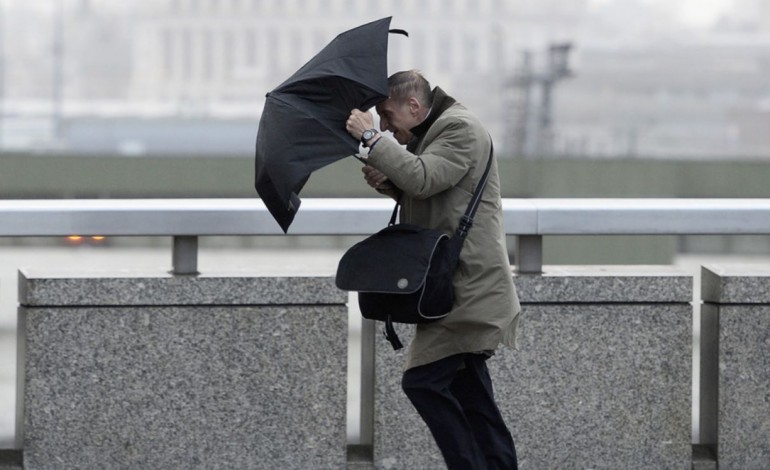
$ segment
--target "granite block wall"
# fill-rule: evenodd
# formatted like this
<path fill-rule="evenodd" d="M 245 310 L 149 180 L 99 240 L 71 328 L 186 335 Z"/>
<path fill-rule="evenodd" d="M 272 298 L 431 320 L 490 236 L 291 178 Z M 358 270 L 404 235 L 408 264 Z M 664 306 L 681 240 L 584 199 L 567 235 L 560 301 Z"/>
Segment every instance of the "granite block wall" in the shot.
<path fill-rule="evenodd" d="M 514 276 L 523 307 L 519 351 L 501 349 L 489 362 L 497 400 L 516 441 L 520 469 L 687 469 L 691 468 L 692 277 L 667 268 L 547 268 L 543 275 Z M 431 469 L 444 468 L 443 461 L 427 429 L 400 389 L 404 353 L 395 353 L 379 334 L 375 341 L 374 458 L 375 468 L 392 469 L 412 468 Z M 411 328 L 400 324 L 398 330 L 407 345 Z"/>
<path fill-rule="evenodd" d="M 712 346 L 702 350 L 701 369 L 701 441 L 715 447 L 719 470 L 765 470 L 770 468 L 770 269 L 745 266 L 713 266 L 702 269 L 702 322 L 701 329 L 703 342 Z"/>
<path fill-rule="evenodd" d="M 24 367 L 20 411 L 23 421 L 23 451 L 25 469 L 97 468 L 102 469 L 211 469 L 215 468 L 268 469 L 346 468 L 346 437 L 347 295 L 335 288 L 332 277 L 266 277 L 241 273 L 234 275 L 175 276 L 160 272 L 65 273 L 21 272 L 20 281 L 19 335 Z"/>

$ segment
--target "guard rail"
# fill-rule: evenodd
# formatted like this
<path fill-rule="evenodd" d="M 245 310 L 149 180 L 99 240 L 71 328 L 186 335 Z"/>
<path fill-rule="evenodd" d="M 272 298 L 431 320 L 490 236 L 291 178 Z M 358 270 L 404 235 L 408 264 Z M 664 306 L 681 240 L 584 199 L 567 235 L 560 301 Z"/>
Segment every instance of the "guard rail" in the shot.
<path fill-rule="evenodd" d="M 120 199 L 76 200 L 0 200 L 0 237 L 36 237 L 81 235 L 128 236 L 172 236 L 173 240 L 172 271 L 180 275 L 197 273 L 198 236 L 237 236 L 278 235 L 283 233 L 260 199 Z M 732 235 L 770 234 L 770 199 L 503 199 L 505 234 L 517 237 L 516 263 L 519 273 L 536 273 L 542 270 L 542 237 L 548 235 L 687 235 L 697 234 Z M 385 199 L 307 199 L 303 203 L 288 235 L 368 235 L 382 228 L 388 220 L 393 207 L 393 202 Z"/>

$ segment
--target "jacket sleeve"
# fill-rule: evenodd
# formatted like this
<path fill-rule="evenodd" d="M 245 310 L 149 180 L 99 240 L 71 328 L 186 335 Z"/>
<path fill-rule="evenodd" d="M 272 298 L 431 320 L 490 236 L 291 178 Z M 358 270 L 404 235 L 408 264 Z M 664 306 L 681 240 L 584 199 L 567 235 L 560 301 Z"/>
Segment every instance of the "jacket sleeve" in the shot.
<path fill-rule="evenodd" d="M 425 199 L 455 186 L 467 173 L 480 149 L 489 145 L 484 139 L 488 140 L 486 134 L 480 136 L 469 122 L 459 119 L 439 119 L 429 130 L 426 140 L 430 139 L 429 143 L 420 155 L 413 154 L 395 142 L 389 139 L 373 149 L 369 156 L 369 164 L 381 171 L 400 189 L 409 196 L 418 199 Z"/>

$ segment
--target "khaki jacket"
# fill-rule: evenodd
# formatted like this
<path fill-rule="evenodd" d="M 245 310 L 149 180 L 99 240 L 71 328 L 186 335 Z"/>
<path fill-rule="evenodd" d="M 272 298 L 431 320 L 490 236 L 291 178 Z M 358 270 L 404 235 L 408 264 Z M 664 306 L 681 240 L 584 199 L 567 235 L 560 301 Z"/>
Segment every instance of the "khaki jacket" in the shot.
<path fill-rule="evenodd" d="M 416 136 L 406 149 L 391 139 L 382 138 L 369 153 L 368 163 L 388 176 L 397 189 L 383 192 L 397 199 L 400 194 L 402 207 L 400 221 L 441 230 L 452 236 L 484 171 L 490 152 L 491 138 L 478 119 L 463 106 L 437 88 L 433 92 L 433 105 L 427 120 L 412 130 Z M 493 351 L 501 344 L 515 347 L 520 306 L 512 279 L 512 272 L 508 261 L 503 224 L 500 185 L 496 161 L 493 161 L 488 182 L 461 254 L 459 267 L 454 276 L 455 304 L 448 316 L 437 322 L 417 325 L 415 336 L 409 347 L 406 369 L 427 364 L 458 353 Z"/>

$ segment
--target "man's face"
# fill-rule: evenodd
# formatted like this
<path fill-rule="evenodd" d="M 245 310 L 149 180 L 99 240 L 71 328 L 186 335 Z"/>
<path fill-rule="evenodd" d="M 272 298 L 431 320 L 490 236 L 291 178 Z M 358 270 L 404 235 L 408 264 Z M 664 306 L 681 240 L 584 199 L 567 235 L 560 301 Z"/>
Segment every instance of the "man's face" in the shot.
<path fill-rule="evenodd" d="M 389 98 L 375 107 L 380 118 L 380 127 L 382 131 L 390 131 L 401 145 L 405 145 L 411 140 L 412 136 L 411 129 L 419 124 L 418 115 L 414 102 L 417 101 L 413 98 L 400 102 Z"/>

